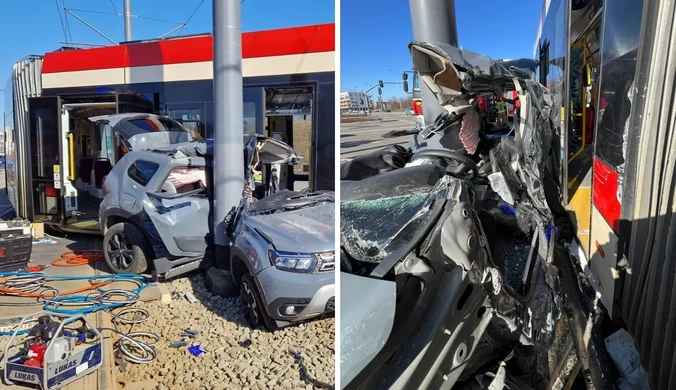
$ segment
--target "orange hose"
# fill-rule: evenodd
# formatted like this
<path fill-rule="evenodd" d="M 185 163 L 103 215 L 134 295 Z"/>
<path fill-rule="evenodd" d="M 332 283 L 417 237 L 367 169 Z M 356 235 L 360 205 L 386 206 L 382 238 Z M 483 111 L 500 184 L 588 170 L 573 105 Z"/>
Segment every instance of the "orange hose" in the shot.
<path fill-rule="evenodd" d="M 104 258 L 102 250 L 81 250 L 79 251 L 69 251 L 62 253 L 61 257 L 52 261 L 51 264 L 56 267 L 73 267 L 91 264 Z"/>
<path fill-rule="evenodd" d="M 51 264 L 56 267 L 75 267 L 94 263 L 104 258 L 102 250 L 81 250 L 77 251 L 73 250 L 62 253 L 61 257 L 52 261 Z M 32 292 L 27 292 L 4 287 L 0 287 L 0 294 L 4 294 L 27 297 L 38 298 L 42 297 L 48 299 L 52 298 L 57 294 L 47 291 L 43 294 Z M 112 283 L 112 281 L 106 281 L 104 282 L 94 283 L 84 287 L 64 292 L 59 292 L 58 296 L 72 295 L 88 291 L 94 290 Z M 6 283 L 7 278 L 1 278 L 0 283 Z"/>
<path fill-rule="evenodd" d="M 37 298 L 41 297 L 48 299 L 52 298 L 56 295 L 53 293 L 46 293 L 41 295 L 40 293 L 26 292 L 9 288 L 0 288 L 0 293 L 11 295 L 17 295 L 25 297 L 30 297 Z M 112 281 L 108 281 L 90 285 L 85 287 L 64 292 L 59 292 L 59 296 L 73 295 L 79 293 L 87 291 L 94 290 L 98 288 L 112 283 Z"/>

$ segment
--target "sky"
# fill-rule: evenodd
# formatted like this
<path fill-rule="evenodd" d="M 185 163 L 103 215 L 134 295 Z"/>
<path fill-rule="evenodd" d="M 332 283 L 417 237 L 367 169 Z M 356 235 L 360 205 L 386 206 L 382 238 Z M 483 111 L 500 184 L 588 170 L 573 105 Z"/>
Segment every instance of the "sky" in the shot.
<path fill-rule="evenodd" d="M 341 51 L 340 56 L 340 85 L 341 91 L 365 90 L 380 80 L 400 83 L 399 85 L 386 85 L 383 89 L 383 99 L 397 98 L 397 91 L 403 99 L 406 95 L 401 86 L 401 74 L 412 67 L 411 60 L 407 45 L 412 39 L 412 31 L 409 7 L 409 2 L 404 0 L 342 0 L 340 6 Z M 461 47 L 496 59 L 533 57 L 533 47 L 544 0 L 526 0 L 511 2 L 497 2 L 493 0 L 455 0 L 458 39 Z"/>
<path fill-rule="evenodd" d="M 123 11 L 123 0 L 24 0 L 14 1 L 4 0 L 0 6 L 3 17 L 0 26 L 0 88 L 4 88 L 15 62 L 30 54 L 42 55 L 63 46 L 59 41 L 107 45 L 111 43 L 70 15 L 64 16 L 64 7 L 69 9 L 114 41 L 124 41 L 123 18 L 113 15 Z M 132 36 L 133 40 L 155 38 L 188 21 L 186 28 L 168 35 L 173 36 L 212 32 L 212 0 L 131 0 L 132 14 L 138 16 L 132 20 Z M 242 4 L 242 31 L 254 31 L 315 24 L 335 22 L 335 3 L 331 0 L 294 0 L 290 1 L 268 0 L 244 0 Z M 0 111 L 4 110 L 4 93 L 0 93 Z"/>

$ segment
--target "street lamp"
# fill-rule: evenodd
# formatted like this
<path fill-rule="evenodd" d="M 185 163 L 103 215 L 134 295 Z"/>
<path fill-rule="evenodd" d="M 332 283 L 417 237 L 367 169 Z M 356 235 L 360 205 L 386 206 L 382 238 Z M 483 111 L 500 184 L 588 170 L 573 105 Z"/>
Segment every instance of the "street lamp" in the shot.
<path fill-rule="evenodd" d="M 366 100 L 366 102 L 367 113 L 370 117 L 371 113 L 370 102 L 370 98 L 369 93 L 363 92 Z M 363 83 L 367 85 L 368 86 L 370 86 L 370 84 L 365 82 Z"/>
<path fill-rule="evenodd" d="M 403 112 L 403 109 L 401 101 L 399 88 L 397 88 L 397 95 L 400 108 L 400 112 Z M 390 72 L 394 74 L 395 76 L 395 81 L 397 76 L 398 78 L 398 74 L 391 70 L 387 70 Z"/>

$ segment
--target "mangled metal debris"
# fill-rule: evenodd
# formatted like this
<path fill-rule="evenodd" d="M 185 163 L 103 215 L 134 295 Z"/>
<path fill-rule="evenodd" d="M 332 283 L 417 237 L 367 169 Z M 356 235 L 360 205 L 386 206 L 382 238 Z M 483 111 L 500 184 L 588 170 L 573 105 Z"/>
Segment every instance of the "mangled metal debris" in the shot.
<path fill-rule="evenodd" d="M 552 263 L 557 231 L 545 188 L 558 186 L 555 163 L 557 133 L 551 117 L 551 100 L 546 89 L 514 66 L 448 45 L 414 42 L 410 46 L 415 71 L 436 96 L 444 111 L 430 126 L 412 132 L 411 149 L 389 147 L 351 160 L 341 168 L 341 271 L 355 276 L 349 279 L 354 288 L 342 291 L 342 318 L 351 318 L 351 323 L 341 322 L 342 330 L 369 332 L 369 316 L 348 316 L 349 302 L 364 299 L 350 293 L 367 290 L 370 281 L 392 285 L 396 291 L 396 307 L 380 315 L 394 320 L 388 329 L 378 329 L 379 339 L 388 339 L 366 358 L 349 350 L 364 345 L 341 338 L 341 354 L 360 357 L 359 364 L 341 363 L 362 369 L 343 378 L 346 388 L 450 388 L 456 383 L 473 380 L 474 375 L 493 372 L 504 379 L 505 366 L 497 364 L 505 360 L 507 370 L 536 363 L 551 347 L 561 314 L 557 271 Z M 478 119 L 476 98 L 487 93 L 501 96 L 512 89 L 518 92 L 519 101 L 512 132 L 515 137 L 489 136 L 485 124 Z M 382 302 L 385 289 L 378 288 L 369 299 Z"/>

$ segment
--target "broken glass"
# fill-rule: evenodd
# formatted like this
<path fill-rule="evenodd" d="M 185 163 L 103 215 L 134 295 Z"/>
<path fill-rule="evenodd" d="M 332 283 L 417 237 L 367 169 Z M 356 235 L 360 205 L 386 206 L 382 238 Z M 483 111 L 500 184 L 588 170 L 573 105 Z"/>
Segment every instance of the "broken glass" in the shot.
<path fill-rule="evenodd" d="M 428 192 L 410 194 L 369 200 L 341 201 L 341 245 L 355 260 L 372 263 L 378 263 L 387 256 L 408 243 L 419 227 L 432 217 L 431 212 L 435 199 L 442 197 L 451 177 L 444 177 Z"/>

